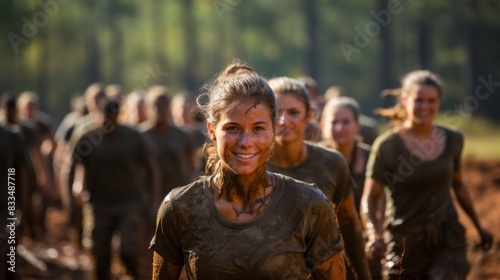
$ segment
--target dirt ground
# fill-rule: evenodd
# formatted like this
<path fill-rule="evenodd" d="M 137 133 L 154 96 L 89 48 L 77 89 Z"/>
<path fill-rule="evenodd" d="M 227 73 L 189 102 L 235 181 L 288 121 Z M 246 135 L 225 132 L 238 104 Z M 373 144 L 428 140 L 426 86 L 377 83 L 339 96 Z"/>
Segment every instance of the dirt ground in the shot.
<path fill-rule="evenodd" d="M 489 229 L 494 236 L 494 242 L 491 250 L 487 252 L 474 248 L 479 241 L 479 237 L 473 225 L 463 212 L 459 212 L 461 222 L 466 228 L 469 242 L 468 249 L 468 256 L 471 263 L 471 270 L 468 279 L 472 280 L 479 279 L 500 279 L 500 159 L 490 160 L 477 160 L 473 158 L 468 158 L 463 162 L 464 180 L 469 188 L 476 211 L 483 226 Z"/>
<path fill-rule="evenodd" d="M 466 228 L 469 242 L 468 249 L 468 254 L 471 265 L 471 271 L 467 280 L 486 279 L 500 279 L 500 159 L 492 160 L 477 160 L 473 158 L 468 158 L 463 162 L 464 179 L 469 188 L 478 215 L 481 221 L 495 236 L 493 248 L 488 253 L 474 247 L 479 241 L 476 230 L 463 212 L 459 211 L 460 219 Z M 46 237 L 42 242 L 29 242 L 25 240 L 19 250 L 18 255 L 24 255 L 18 259 L 17 279 L 91 279 L 92 263 L 90 253 L 84 250 L 80 251 L 76 248 L 72 231 L 67 227 L 68 216 L 59 210 L 53 209 L 48 214 L 47 222 L 48 226 Z M 116 260 L 112 268 L 114 279 L 131 279 L 125 275 L 123 268 Z M 146 263 L 150 262 L 150 255 L 146 253 L 142 257 Z M 145 270 L 150 268 L 144 266 Z"/>

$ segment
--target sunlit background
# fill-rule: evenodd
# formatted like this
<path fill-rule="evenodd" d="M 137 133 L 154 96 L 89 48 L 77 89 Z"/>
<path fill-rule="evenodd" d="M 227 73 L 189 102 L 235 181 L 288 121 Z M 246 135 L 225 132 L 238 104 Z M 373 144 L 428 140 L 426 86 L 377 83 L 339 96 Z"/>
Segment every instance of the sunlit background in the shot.
<path fill-rule="evenodd" d="M 500 54 L 500 2 L 492 0 L 471 1 L 429 0 L 410 1 L 356 0 L 290 0 L 286 1 L 244 0 L 190 0 L 174 1 L 88 0 L 84 1 L 62 0 L 20 1 L 6 0 L 0 3 L 0 28 L 2 36 L 0 54 L 0 92 L 10 91 L 16 94 L 24 90 L 35 90 L 40 94 L 42 110 L 52 114 L 56 122 L 69 110 L 68 102 L 71 96 L 82 92 L 90 82 L 119 83 L 129 90 L 140 88 L 146 89 L 153 84 L 165 84 L 175 92 L 186 89 L 197 92 L 202 85 L 236 56 L 245 60 L 265 77 L 309 75 L 316 79 L 321 93 L 332 85 L 342 85 L 359 101 L 365 114 L 372 115 L 375 108 L 389 105 L 392 101 L 379 97 L 382 89 L 398 87 L 399 79 L 406 72 L 420 68 L 428 68 L 438 73 L 446 83 L 442 111 L 462 118 L 458 126 L 466 124 L 470 116 L 480 116 L 490 122 L 500 121 Z M 491 82 L 489 87 L 484 84 L 483 80 Z"/>

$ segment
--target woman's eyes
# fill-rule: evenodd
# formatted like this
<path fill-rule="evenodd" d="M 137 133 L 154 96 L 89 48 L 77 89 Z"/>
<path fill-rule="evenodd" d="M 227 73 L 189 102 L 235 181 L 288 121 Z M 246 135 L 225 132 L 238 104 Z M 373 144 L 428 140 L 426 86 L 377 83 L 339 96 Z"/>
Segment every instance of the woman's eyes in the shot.
<path fill-rule="evenodd" d="M 239 130 L 239 128 L 234 126 L 230 127 L 227 127 L 225 130 L 232 132 L 235 132 Z"/>
<path fill-rule="evenodd" d="M 225 128 L 226 131 L 231 132 L 239 132 L 241 129 L 239 127 L 235 126 L 233 126 Z M 251 129 L 255 132 L 261 132 L 267 130 L 264 127 L 258 126 Z"/>

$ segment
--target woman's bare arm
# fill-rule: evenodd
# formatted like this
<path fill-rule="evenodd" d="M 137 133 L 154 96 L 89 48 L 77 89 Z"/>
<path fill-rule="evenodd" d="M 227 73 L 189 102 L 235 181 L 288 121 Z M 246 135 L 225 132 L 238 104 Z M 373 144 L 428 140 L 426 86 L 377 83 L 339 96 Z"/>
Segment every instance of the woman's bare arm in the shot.
<path fill-rule="evenodd" d="M 329 259 L 323 262 L 317 264 L 313 269 L 312 274 L 312 278 L 316 280 L 319 279 L 323 280 L 324 279 L 346 279 L 346 275 L 345 264 L 342 254 L 344 253 L 340 252 Z"/>
<path fill-rule="evenodd" d="M 362 228 L 358 213 L 355 208 L 354 195 L 352 192 L 338 207 L 338 221 L 343 237 L 345 245 L 345 251 L 359 280 L 367 279 L 371 279 L 371 278 L 365 252 L 365 246 L 363 236 Z"/>
<path fill-rule="evenodd" d="M 371 178 L 366 178 L 363 194 L 361 200 L 361 215 L 364 226 L 368 236 L 368 242 L 367 246 L 369 250 L 368 251 L 370 257 L 376 257 L 380 258 L 384 257 L 385 251 L 385 246 L 382 237 L 383 231 L 383 227 L 385 220 L 385 193 L 383 184 L 374 180 Z"/>
<path fill-rule="evenodd" d="M 469 217 L 475 226 L 481 238 L 481 246 L 483 250 L 488 250 L 492 247 L 493 239 L 493 235 L 485 228 L 481 225 L 473 206 L 472 200 L 470 196 L 469 192 L 462 180 L 462 174 L 460 170 L 455 172 L 453 179 L 453 188 L 458 202 L 462 208 Z"/>
<path fill-rule="evenodd" d="M 178 280 L 180 276 L 182 270 L 182 266 L 176 265 L 164 260 L 160 255 L 155 252 L 154 251 L 153 262 L 153 270 L 152 279 L 157 280 Z"/>

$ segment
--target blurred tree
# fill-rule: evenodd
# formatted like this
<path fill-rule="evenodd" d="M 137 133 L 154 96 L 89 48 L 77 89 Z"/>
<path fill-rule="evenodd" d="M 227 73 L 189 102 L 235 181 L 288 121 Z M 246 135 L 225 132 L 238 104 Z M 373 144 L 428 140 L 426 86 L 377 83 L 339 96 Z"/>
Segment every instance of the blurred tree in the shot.
<path fill-rule="evenodd" d="M 175 90 L 186 88 L 194 91 L 234 57 L 240 57 L 246 60 L 260 72 L 269 77 L 286 75 L 295 76 L 307 74 L 317 79 L 321 91 L 334 84 L 345 86 L 353 96 L 359 100 L 366 114 L 382 104 L 379 95 L 381 89 L 397 87 L 400 75 L 418 68 L 428 68 L 438 73 L 445 82 L 444 109 L 450 109 L 463 103 L 467 96 L 474 97 L 476 87 L 482 84 L 479 77 L 492 84 L 484 94 L 488 100 L 481 100 L 472 113 L 500 119 L 500 112 L 495 105 L 499 103 L 500 57 L 496 54 L 500 48 L 500 2 L 491 0 L 470 0 L 459 2 L 450 0 L 432 1 L 347 0 L 331 1 L 325 0 L 255 1 L 233 0 L 138 1 L 126 0 L 88 0 L 83 2 L 51 0 L 37 2 L 5 0 L 0 5 L 0 90 L 12 89 L 16 92 L 26 89 L 38 90 L 49 111 L 64 110 L 68 96 L 95 81 L 123 83 L 125 87 L 149 87 L 151 81 L 166 83 Z M 38 18 L 38 26 L 32 25 L 35 17 L 47 12 L 43 5 L 49 3 L 59 3 L 59 9 L 48 17 L 48 21 L 42 24 L 42 17 Z M 358 48 L 348 60 L 338 46 L 343 42 Z M 384 22 L 377 17 L 390 10 L 390 4 L 400 10 Z M 152 70 L 168 73 L 168 78 L 154 79 Z M 355 45 L 360 36 L 365 36 L 365 44 Z M 31 26 L 32 34 L 25 34 Z"/>

